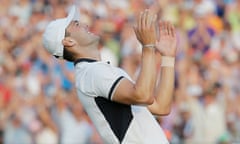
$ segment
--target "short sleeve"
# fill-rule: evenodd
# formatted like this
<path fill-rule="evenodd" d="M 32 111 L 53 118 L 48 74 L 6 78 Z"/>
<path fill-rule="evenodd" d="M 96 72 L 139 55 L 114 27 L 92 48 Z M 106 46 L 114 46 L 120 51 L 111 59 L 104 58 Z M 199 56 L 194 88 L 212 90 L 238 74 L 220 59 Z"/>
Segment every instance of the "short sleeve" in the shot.
<path fill-rule="evenodd" d="M 78 82 L 77 88 L 83 93 L 88 96 L 95 97 L 103 97 L 108 99 L 111 100 L 112 96 L 113 95 L 116 88 L 120 82 L 124 77 L 120 69 L 112 66 L 108 64 L 102 63 L 95 63 L 97 64 L 93 64 L 89 67 L 87 69 L 85 72 L 78 76 L 77 80 Z"/>

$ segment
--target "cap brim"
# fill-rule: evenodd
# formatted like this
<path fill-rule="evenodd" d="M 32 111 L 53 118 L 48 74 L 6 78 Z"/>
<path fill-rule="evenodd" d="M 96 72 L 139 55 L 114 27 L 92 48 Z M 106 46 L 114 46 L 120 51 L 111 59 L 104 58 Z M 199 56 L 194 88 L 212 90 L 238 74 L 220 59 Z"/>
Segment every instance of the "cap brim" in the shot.
<path fill-rule="evenodd" d="M 80 15 L 78 10 L 76 6 L 74 4 L 71 8 L 66 20 L 66 28 L 71 22 L 71 21 L 75 20 L 79 20 L 80 19 Z"/>
<path fill-rule="evenodd" d="M 60 40 L 64 39 L 65 35 L 65 31 L 68 26 L 71 22 L 71 21 L 78 20 L 80 19 L 80 15 L 78 10 L 76 6 L 74 5 L 73 5 L 70 10 L 70 12 L 69 12 L 67 17 L 65 18 L 65 22 L 63 31 L 61 32 L 62 34 L 58 35 L 61 37 L 59 38 Z M 62 51 L 61 49 L 61 54 L 57 54 L 54 56 L 58 56 L 56 57 L 62 59 L 63 57 L 63 47 L 64 47 L 61 42 L 62 48 L 61 46 Z"/>

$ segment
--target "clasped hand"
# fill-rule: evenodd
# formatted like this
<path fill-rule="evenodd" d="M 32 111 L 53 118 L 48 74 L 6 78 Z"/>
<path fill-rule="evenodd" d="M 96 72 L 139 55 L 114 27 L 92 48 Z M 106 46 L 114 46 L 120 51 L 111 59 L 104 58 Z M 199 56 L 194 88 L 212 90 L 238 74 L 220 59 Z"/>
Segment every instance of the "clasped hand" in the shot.
<path fill-rule="evenodd" d="M 174 26 L 170 22 L 164 21 L 160 21 L 157 25 L 157 15 L 153 13 L 149 10 L 148 9 L 143 12 L 141 12 L 137 20 L 137 23 L 135 27 L 134 25 L 134 30 L 137 38 L 140 43 L 142 44 L 143 48 L 147 45 L 154 45 L 155 47 L 162 56 L 168 56 L 175 57 L 176 53 L 176 46 L 177 42 L 176 33 Z M 157 38 L 157 32 L 159 35 Z"/>

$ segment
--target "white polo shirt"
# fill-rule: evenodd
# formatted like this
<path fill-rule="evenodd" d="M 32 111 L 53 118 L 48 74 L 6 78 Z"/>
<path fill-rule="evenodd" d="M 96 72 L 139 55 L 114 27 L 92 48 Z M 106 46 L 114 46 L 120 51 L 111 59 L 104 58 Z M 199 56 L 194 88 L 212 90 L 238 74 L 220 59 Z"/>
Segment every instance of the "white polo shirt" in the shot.
<path fill-rule="evenodd" d="M 99 133 L 104 143 L 105 144 L 168 144 L 167 140 L 164 133 L 159 124 L 154 117 L 145 106 L 128 105 L 115 102 L 112 101 L 112 97 L 114 93 L 116 88 L 119 84 L 122 79 L 126 78 L 132 81 L 128 75 L 124 71 L 119 68 L 112 66 L 106 62 L 91 60 L 93 59 L 80 59 L 75 62 L 75 69 L 76 85 L 78 96 L 84 107 L 87 113 L 91 119 Z"/>

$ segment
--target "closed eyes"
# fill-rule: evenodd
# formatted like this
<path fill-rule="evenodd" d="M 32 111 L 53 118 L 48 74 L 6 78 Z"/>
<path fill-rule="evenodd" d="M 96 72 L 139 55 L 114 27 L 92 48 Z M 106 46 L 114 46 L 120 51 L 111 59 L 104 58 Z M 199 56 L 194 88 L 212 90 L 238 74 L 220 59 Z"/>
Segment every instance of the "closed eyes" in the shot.
<path fill-rule="evenodd" d="M 80 25 L 79 21 L 75 20 L 74 23 L 75 26 L 79 26 Z"/>

